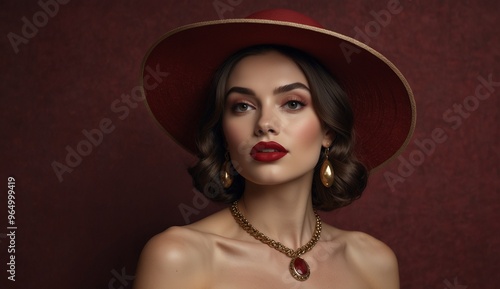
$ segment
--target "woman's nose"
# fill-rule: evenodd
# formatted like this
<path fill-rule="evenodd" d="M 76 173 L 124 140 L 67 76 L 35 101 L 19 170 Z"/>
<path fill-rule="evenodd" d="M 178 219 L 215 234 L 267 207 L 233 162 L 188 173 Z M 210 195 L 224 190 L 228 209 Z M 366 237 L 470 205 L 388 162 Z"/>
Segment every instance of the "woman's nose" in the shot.
<path fill-rule="evenodd" d="M 260 110 L 260 114 L 257 120 L 255 131 L 255 136 L 259 136 L 267 134 L 279 134 L 280 131 L 279 126 L 279 118 L 276 114 L 274 107 L 264 107 Z"/>

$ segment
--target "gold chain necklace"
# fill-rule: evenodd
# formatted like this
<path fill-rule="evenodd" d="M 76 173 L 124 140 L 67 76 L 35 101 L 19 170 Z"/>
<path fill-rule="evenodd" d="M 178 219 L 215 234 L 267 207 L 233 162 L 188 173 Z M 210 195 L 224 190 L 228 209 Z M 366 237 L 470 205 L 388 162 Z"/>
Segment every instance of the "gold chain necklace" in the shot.
<path fill-rule="evenodd" d="M 306 261 L 299 257 L 302 255 L 311 250 L 317 243 L 319 241 L 322 229 L 322 224 L 319 216 L 315 211 L 316 221 L 315 230 L 310 241 L 296 250 L 294 250 L 285 246 L 281 243 L 274 240 L 268 237 L 264 234 L 253 227 L 238 209 L 238 201 L 234 201 L 230 209 L 230 210 L 237 223 L 248 233 L 256 239 L 276 250 L 286 255 L 292 259 L 289 265 L 289 270 L 291 274 L 296 280 L 303 281 L 307 280 L 310 275 L 310 268 Z"/>

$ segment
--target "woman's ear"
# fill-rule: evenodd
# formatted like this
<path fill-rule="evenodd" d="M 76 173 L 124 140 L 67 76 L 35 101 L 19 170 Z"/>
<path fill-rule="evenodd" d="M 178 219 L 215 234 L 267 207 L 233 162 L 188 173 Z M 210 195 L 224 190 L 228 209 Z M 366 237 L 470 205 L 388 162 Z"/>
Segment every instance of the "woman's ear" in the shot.
<path fill-rule="evenodd" d="M 329 129 L 328 129 L 326 130 L 325 130 L 322 144 L 324 148 L 325 147 L 330 147 L 333 142 L 335 138 L 335 134 L 333 130 Z"/>

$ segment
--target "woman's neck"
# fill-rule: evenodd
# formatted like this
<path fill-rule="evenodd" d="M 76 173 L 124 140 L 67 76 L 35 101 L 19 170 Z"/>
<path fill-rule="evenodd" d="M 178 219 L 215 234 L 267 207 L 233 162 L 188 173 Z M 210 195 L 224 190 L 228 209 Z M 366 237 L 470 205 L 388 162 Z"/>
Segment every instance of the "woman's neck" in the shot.
<path fill-rule="evenodd" d="M 273 240 L 280 242 L 284 245 L 292 249 L 296 249 L 305 244 L 311 239 L 315 228 L 316 220 L 312 204 L 311 191 L 311 182 L 296 181 L 278 185 L 269 186 L 265 186 L 249 183 L 247 182 L 244 193 L 239 203 L 238 207 L 247 220 L 257 229 Z"/>

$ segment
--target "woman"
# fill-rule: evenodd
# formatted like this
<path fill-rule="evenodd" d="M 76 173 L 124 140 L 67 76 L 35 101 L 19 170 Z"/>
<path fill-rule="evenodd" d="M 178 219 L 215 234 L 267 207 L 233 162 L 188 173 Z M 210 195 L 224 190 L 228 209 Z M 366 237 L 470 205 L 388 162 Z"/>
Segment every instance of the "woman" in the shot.
<path fill-rule="evenodd" d="M 267 10 L 245 19 L 199 23 L 176 30 L 166 35 L 155 45 L 146 58 L 144 67 L 160 65 L 170 77 L 145 93 L 152 112 L 161 125 L 182 145 L 198 154 L 199 162 L 190 170 L 196 187 L 211 199 L 231 203 L 230 207 L 190 225 L 171 228 L 149 240 L 142 254 L 135 282 L 135 289 L 167 288 L 399 288 L 397 262 L 393 253 L 385 244 L 363 233 L 343 231 L 322 222 L 315 210 L 332 210 L 349 204 L 360 196 L 366 185 L 368 172 L 398 154 L 407 143 L 413 130 L 415 119 L 413 98 L 406 81 L 392 64 L 375 51 L 352 39 L 321 28 L 311 19 L 290 10 Z M 192 122 L 205 109 L 195 147 Z M 347 46 L 357 54 L 345 54 Z M 207 103 L 203 91 L 209 91 Z M 237 32 L 242 38 L 233 38 Z"/>

